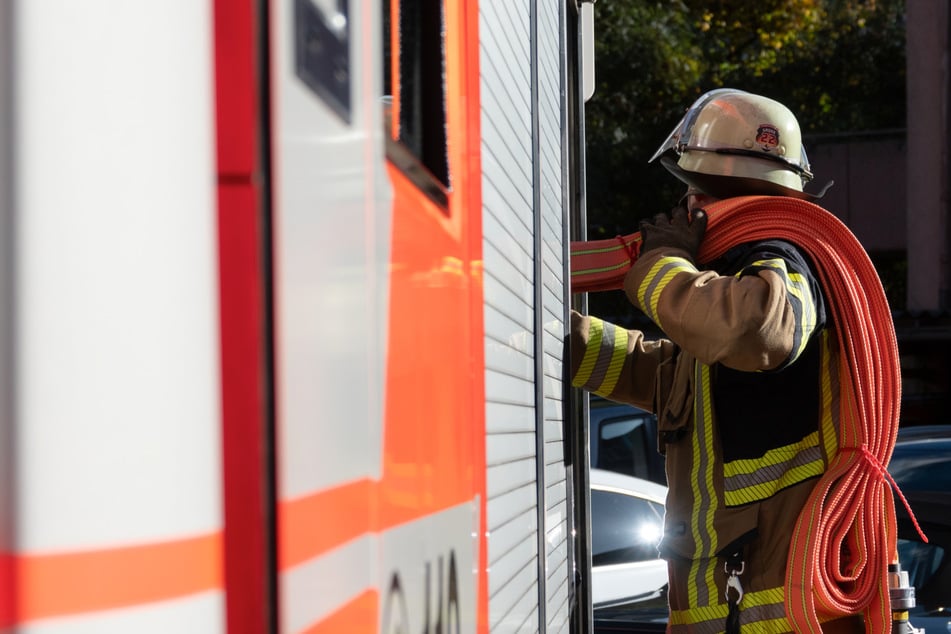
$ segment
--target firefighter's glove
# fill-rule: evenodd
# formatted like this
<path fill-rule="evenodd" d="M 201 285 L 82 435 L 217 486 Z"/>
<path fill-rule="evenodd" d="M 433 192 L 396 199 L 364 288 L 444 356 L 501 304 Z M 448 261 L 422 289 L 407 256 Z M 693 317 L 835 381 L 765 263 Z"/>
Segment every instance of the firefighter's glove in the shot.
<path fill-rule="evenodd" d="M 664 247 L 680 249 L 688 253 L 692 261 L 695 260 L 707 226 L 707 214 L 701 209 L 696 209 L 690 212 L 683 205 L 673 209 L 670 213 L 657 213 L 652 220 L 645 220 L 640 222 L 640 230 L 642 241 L 640 252 L 641 257 L 650 250 Z"/>

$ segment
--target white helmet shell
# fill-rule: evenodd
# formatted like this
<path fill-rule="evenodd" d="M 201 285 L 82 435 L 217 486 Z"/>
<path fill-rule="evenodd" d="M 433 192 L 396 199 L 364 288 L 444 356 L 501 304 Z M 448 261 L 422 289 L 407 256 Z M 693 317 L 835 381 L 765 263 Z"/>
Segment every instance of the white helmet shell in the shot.
<path fill-rule="evenodd" d="M 786 195 L 809 199 L 820 197 L 828 185 L 816 196 L 803 192 L 803 184 L 813 179 L 809 163 L 802 145 L 800 128 L 795 116 L 786 106 L 769 98 L 734 89 L 717 89 L 704 94 L 691 107 L 651 159 L 662 157 L 662 164 L 683 181 L 719 198 L 752 193 Z"/>

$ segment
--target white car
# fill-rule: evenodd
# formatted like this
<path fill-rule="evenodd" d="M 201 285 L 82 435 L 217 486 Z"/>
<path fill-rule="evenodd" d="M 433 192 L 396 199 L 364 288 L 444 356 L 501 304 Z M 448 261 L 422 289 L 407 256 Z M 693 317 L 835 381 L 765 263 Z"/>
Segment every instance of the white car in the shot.
<path fill-rule="evenodd" d="M 594 609 L 613 607 L 662 598 L 668 582 L 667 564 L 659 557 L 657 547 L 663 533 L 663 519 L 667 487 L 651 481 L 605 470 L 590 469 L 592 550 L 592 592 Z"/>

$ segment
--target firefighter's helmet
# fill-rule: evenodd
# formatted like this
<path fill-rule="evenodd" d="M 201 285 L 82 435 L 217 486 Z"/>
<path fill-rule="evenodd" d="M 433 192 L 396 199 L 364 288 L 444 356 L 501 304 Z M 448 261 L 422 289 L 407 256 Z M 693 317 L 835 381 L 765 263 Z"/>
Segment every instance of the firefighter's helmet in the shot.
<path fill-rule="evenodd" d="M 818 194 L 804 192 L 803 187 L 813 176 L 801 139 L 799 124 L 791 111 L 784 105 L 774 100 L 740 90 L 724 88 L 707 92 L 694 103 L 650 160 L 660 159 L 662 164 L 683 182 L 717 198 L 745 195 L 783 195 L 809 200 L 819 199 L 833 183 L 826 184 Z"/>

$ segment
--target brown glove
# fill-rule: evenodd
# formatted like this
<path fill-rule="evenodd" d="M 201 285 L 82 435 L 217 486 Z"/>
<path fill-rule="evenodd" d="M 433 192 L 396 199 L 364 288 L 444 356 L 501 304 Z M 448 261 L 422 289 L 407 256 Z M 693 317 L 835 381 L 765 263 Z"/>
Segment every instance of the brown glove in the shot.
<path fill-rule="evenodd" d="M 689 252 L 691 260 L 695 260 L 706 229 L 708 217 L 703 209 L 696 209 L 690 212 L 683 205 L 672 209 L 669 215 L 665 213 L 659 213 L 655 215 L 652 221 L 641 221 L 640 228 L 642 243 L 640 251 L 641 256 L 652 249 L 664 247 L 676 248 Z"/>

